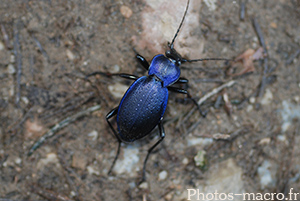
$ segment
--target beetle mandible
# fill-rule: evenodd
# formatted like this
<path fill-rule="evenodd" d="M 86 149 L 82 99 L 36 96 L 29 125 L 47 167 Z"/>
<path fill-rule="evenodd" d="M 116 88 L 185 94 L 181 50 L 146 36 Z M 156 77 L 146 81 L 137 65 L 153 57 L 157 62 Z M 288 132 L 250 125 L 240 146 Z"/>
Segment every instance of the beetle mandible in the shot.
<path fill-rule="evenodd" d="M 111 110 L 106 116 L 106 120 L 114 135 L 119 142 L 117 152 L 108 174 L 110 174 L 119 155 L 122 142 L 132 142 L 147 136 L 157 125 L 159 130 L 160 139 L 149 149 L 143 164 L 142 182 L 146 180 L 146 166 L 149 156 L 155 147 L 163 141 L 165 134 L 162 121 L 166 108 L 168 100 L 168 91 L 186 94 L 188 98 L 191 98 L 198 108 L 203 116 L 205 116 L 197 103 L 190 95 L 187 90 L 171 86 L 174 84 L 187 83 L 188 80 L 180 76 L 180 64 L 187 62 L 194 62 L 208 60 L 226 60 L 228 59 L 214 58 L 195 59 L 191 60 L 185 59 L 174 49 L 174 42 L 181 28 L 188 10 L 190 0 L 188 0 L 184 14 L 180 24 L 173 38 L 171 43 L 167 43 L 169 48 L 165 53 L 165 55 L 161 54 L 154 56 L 150 64 L 149 64 L 145 58 L 136 52 L 136 58 L 148 72 L 148 76 L 136 77 L 138 76 L 123 73 L 117 74 L 108 74 L 111 75 L 116 75 L 125 78 L 135 80 L 125 93 L 118 106 Z M 117 127 L 117 131 L 113 126 L 109 120 L 116 115 Z M 95 72 L 89 75 L 89 76 L 97 74 L 105 74 L 101 72 Z"/>

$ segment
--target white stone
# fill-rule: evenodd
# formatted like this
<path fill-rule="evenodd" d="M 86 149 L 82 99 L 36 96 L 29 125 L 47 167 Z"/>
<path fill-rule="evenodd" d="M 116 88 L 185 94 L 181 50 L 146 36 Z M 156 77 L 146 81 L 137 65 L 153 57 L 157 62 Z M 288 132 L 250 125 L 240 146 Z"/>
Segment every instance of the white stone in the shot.
<path fill-rule="evenodd" d="M 273 98 L 273 95 L 271 91 L 269 90 L 271 89 L 266 89 L 265 93 L 262 99 L 261 100 L 261 104 L 264 105 L 269 105 L 271 102 Z"/>
<path fill-rule="evenodd" d="M 188 138 L 187 141 L 188 146 L 192 146 L 199 145 L 203 146 L 210 145 L 212 142 L 213 144 L 213 139 L 211 138 L 199 138 L 201 137 L 197 138 L 193 137 L 192 138 Z"/>
<path fill-rule="evenodd" d="M 116 98 L 122 98 L 125 93 L 127 90 L 129 86 L 121 84 L 122 83 L 115 83 L 114 85 L 110 85 L 109 84 L 108 89 L 112 95 Z"/>
<path fill-rule="evenodd" d="M 91 166 L 87 166 L 87 170 L 90 175 L 95 175 L 99 176 L 100 174 L 100 172 L 93 167 Z"/>
<path fill-rule="evenodd" d="M 168 174 L 168 172 L 164 170 L 160 172 L 158 176 L 158 180 L 165 180 L 167 178 Z"/>
<path fill-rule="evenodd" d="M 98 136 L 98 132 L 95 130 L 91 131 L 88 135 L 88 137 L 91 137 L 93 141 L 97 140 Z"/>
<path fill-rule="evenodd" d="M 13 64 L 9 64 L 7 67 L 7 73 L 10 74 L 15 74 L 16 70 Z"/>
<path fill-rule="evenodd" d="M 130 176 L 136 176 L 139 165 L 138 167 L 139 158 L 138 153 L 139 155 L 139 149 L 136 147 L 129 145 L 123 149 L 123 154 L 124 152 L 123 159 L 120 158 L 117 160 L 113 170 L 116 174 L 122 174 L 124 173 Z"/>
<path fill-rule="evenodd" d="M 259 168 L 258 166 L 258 174 L 260 178 L 260 184 L 262 189 L 265 189 L 267 187 L 275 187 L 276 182 L 274 178 L 275 178 L 276 172 L 275 168 L 275 164 L 270 162 L 271 161 L 265 160 Z"/>

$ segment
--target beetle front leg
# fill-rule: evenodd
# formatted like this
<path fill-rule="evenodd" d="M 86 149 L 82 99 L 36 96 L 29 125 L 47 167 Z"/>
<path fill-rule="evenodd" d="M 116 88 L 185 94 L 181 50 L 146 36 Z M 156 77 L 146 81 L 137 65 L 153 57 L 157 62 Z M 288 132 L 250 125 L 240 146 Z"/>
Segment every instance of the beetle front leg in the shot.
<path fill-rule="evenodd" d="M 187 84 L 189 82 L 188 79 L 184 78 L 185 77 L 181 77 L 173 84 Z"/>
<path fill-rule="evenodd" d="M 113 168 L 120 153 L 121 143 L 122 142 L 119 136 L 118 135 L 117 131 L 115 130 L 109 120 L 111 118 L 116 115 L 117 115 L 119 107 L 119 106 L 115 108 L 109 112 L 106 116 L 106 120 L 109 126 L 113 132 L 114 136 L 117 138 L 118 142 L 118 147 L 116 155 L 112 164 L 109 170 L 108 174 L 111 174 Z"/>
<path fill-rule="evenodd" d="M 94 72 L 90 74 L 89 73 L 86 77 L 86 79 L 89 77 L 97 75 L 101 75 L 107 77 L 118 76 L 124 78 L 133 80 L 137 80 L 139 77 L 134 75 L 123 73 L 111 73 L 99 71 L 95 71 L 97 72 Z"/>
<path fill-rule="evenodd" d="M 143 168 L 142 181 L 139 183 L 143 183 L 142 182 L 146 181 L 146 166 L 149 156 L 155 147 L 162 142 L 165 136 L 165 133 L 162 122 L 161 120 L 158 124 L 159 131 L 160 135 L 160 139 L 149 149 L 146 157 L 144 161 Z"/>
<path fill-rule="evenodd" d="M 141 65 L 148 71 L 149 69 L 150 64 L 148 62 L 145 58 L 141 55 L 133 48 L 134 51 L 136 55 L 136 58 Z"/>

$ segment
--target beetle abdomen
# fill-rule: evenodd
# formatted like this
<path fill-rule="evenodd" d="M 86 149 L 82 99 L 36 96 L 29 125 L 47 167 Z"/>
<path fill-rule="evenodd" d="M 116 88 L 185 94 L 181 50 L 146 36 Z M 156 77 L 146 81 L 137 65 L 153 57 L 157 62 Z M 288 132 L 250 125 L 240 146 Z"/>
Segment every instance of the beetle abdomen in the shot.
<path fill-rule="evenodd" d="M 161 119 L 165 111 L 168 99 L 168 89 L 162 86 L 162 83 L 158 80 L 151 76 L 143 76 L 133 83 L 129 88 L 122 99 L 120 103 L 117 118 L 118 131 L 121 139 L 127 142 L 131 142 L 141 138 L 145 136 L 152 131 Z"/>

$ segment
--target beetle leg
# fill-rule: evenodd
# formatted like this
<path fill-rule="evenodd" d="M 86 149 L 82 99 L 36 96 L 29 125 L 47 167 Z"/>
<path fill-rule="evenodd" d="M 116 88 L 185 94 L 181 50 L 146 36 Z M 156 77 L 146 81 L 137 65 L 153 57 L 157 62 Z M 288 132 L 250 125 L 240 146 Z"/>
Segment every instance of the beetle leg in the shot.
<path fill-rule="evenodd" d="M 114 166 L 118 157 L 120 152 L 121 142 L 122 142 L 116 131 L 113 127 L 109 120 L 111 118 L 117 114 L 119 106 L 115 108 L 109 112 L 106 116 L 106 120 L 109 126 L 113 132 L 113 133 L 117 139 L 119 144 L 118 143 L 118 147 L 116 155 L 112 164 L 109 170 L 108 174 L 110 174 L 111 173 Z"/>
<path fill-rule="evenodd" d="M 136 57 L 140 64 L 148 71 L 149 67 L 150 66 L 148 62 L 144 57 L 137 53 L 136 52 Z"/>
<path fill-rule="evenodd" d="M 123 73 L 111 73 L 105 72 L 98 71 L 94 72 L 90 74 L 89 73 L 86 77 L 86 79 L 89 77 L 97 75 L 100 75 L 108 77 L 117 76 L 128 79 L 136 80 L 140 77 L 134 75 Z"/>
<path fill-rule="evenodd" d="M 188 91 L 180 88 L 170 86 L 166 87 L 168 88 L 168 90 L 178 93 L 182 93 L 187 95 L 187 97 L 193 101 L 193 102 L 197 107 L 201 115 L 201 116 L 206 117 L 207 113 L 208 112 L 203 112 L 200 107 L 200 106 L 194 98 L 190 95 Z"/>
<path fill-rule="evenodd" d="M 136 55 L 136 58 L 141 65 L 148 71 L 149 69 L 150 64 L 148 62 L 145 58 L 141 55 L 133 48 L 134 51 Z"/>
<path fill-rule="evenodd" d="M 168 90 L 178 93 L 187 94 L 188 98 L 189 96 L 189 94 L 187 90 L 175 87 L 171 86 L 166 87 L 168 88 Z"/>
<path fill-rule="evenodd" d="M 181 77 L 173 84 L 183 84 L 188 83 L 188 79 L 184 78 L 185 77 Z"/>
<path fill-rule="evenodd" d="M 160 135 L 160 139 L 149 149 L 146 157 L 144 161 L 143 168 L 142 181 L 140 183 L 144 182 L 146 179 L 146 167 L 147 161 L 149 157 L 149 156 L 153 150 L 157 145 L 161 143 L 165 136 L 165 133 L 162 122 L 161 120 L 158 124 L 159 131 Z"/>
<path fill-rule="evenodd" d="M 119 76 L 120 76 L 120 77 L 128 79 L 136 80 L 140 77 L 134 75 L 122 73 L 120 74 L 114 74 Z"/>

